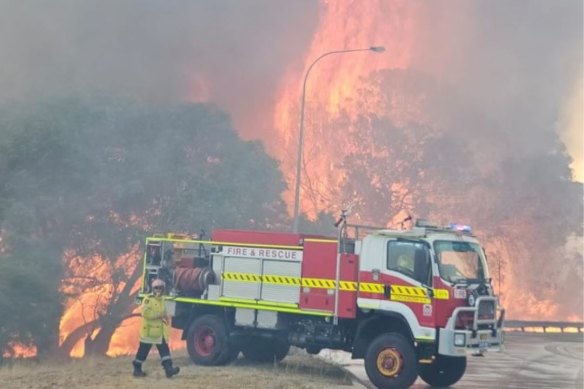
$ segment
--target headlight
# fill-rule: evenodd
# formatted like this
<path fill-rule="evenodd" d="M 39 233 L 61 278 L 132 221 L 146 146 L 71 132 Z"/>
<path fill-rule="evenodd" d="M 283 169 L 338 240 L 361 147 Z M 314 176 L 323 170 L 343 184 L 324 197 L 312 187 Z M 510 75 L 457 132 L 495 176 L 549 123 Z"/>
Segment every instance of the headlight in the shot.
<path fill-rule="evenodd" d="M 454 345 L 458 347 L 464 347 L 466 343 L 466 335 L 463 333 L 455 333 L 454 338 Z"/>
<path fill-rule="evenodd" d="M 469 306 L 474 306 L 476 301 L 476 299 L 474 295 L 474 293 L 470 293 L 468 297 L 468 302 Z"/>

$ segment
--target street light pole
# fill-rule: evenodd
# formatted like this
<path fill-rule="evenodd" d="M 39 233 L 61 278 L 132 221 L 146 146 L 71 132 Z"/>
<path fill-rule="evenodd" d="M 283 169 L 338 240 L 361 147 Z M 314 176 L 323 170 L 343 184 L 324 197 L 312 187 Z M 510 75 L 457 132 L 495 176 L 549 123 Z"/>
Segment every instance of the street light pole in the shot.
<path fill-rule="evenodd" d="M 304 118 L 306 90 L 307 80 L 311 70 L 318 61 L 327 56 L 334 54 L 338 54 L 355 52 L 368 51 L 379 53 L 385 51 L 385 48 L 381 46 L 372 46 L 372 47 L 360 49 L 355 49 L 337 50 L 324 53 L 314 60 L 308 68 L 303 81 L 301 104 L 300 121 L 298 145 L 297 166 L 296 172 L 295 195 L 294 199 L 293 230 L 294 234 L 298 232 L 299 216 L 300 184 L 301 180 L 301 168 L 303 149 L 304 125 Z"/>

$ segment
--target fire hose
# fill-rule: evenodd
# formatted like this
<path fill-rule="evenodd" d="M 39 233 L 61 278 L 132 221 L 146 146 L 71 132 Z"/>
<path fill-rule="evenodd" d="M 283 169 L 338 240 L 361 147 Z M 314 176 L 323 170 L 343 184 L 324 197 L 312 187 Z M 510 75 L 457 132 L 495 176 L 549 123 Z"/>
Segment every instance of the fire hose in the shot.
<path fill-rule="evenodd" d="M 190 295 L 199 295 L 215 280 L 215 276 L 212 270 L 208 267 L 202 268 L 197 267 L 193 268 L 185 267 L 177 267 L 174 272 L 174 285 L 175 289 Z"/>

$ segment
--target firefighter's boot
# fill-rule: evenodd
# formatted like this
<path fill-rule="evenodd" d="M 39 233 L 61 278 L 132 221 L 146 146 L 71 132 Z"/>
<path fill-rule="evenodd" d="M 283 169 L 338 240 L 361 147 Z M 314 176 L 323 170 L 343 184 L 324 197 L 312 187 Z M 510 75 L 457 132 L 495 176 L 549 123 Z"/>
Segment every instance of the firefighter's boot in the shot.
<path fill-rule="evenodd" d="M 141 362 L 134 360 L 132 363 L 134 368 L 133 375 L 135 377 L 145 377 L 146 375 L 146 373 L 142 371 L 142 362 Z"/>
<path fill-rule="evenodd" d="M 169 360 L 164 360 L 162 363 L 163 369 L 164 367 L 165 373 L 167 378 L 171 378 L 173 376 L 178 374 L 181 368 L 177 367 L 173 367 L 172 362 L 172 360 L 168 359 Z"/>

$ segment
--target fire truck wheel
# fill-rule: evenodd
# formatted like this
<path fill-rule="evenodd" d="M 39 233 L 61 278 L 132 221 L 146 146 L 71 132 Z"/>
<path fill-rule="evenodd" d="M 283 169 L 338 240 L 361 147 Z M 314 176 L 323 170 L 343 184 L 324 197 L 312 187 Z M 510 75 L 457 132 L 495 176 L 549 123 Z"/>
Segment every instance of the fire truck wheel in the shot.
<path fill-rule="evenodd" d="M 275 358 L 278 362 L 284 359 L 288 354 L 290 350 L 290 345 L 288 342 L 278 341 L 275 344 Z"/>
<path fill-rule="evenodd" d="M 200 317 L 193 321 L 189 328 L 187 336 L 187 350 L 192 361 L 198 365 L 211 366 L 221 365 L 229 362 L 230 357 L 233 357 L 234 353 L 230 344 L 225 324 L 223 320 L 215 315 L 208 314 Z"/>
<path fill-rule="evenodd" d="M 379 388 L 408 388 L 414 383 L 418 375 L 418 365 L 415 350 L 413 344 L 402 335 L 398 333 L 388 333 L 377 336 L 369 345 L 365 356 L 365 367 L 369 380 Z"/>
<path fill-rule="evenodd" d="M 321 347 L 317 346 L 307 346 L 306 348 L 306 352 L 309 354 L 314 355 L 319 354 L 322 349 Z"/>
<path fill-rule="evenodd" d="M 434 387 L 446 387 L 452 385 L 460 380 L 463 376 L 465 372 L 467 362 L 466 357 L 451 357 L 438 355 L 436 359 L 432 364 L 426 365 L 421 365 L 420 370 L 420 376 L 425 382 Z"/>
<path fill-rule="evenodd" d="M 269 363 L 275 360 L 279 362 L 285 358 L 289 351 L 290 347 L 289 343 L 278 340 L 255 338 L 242 346 L 242 352 L 245 358 L 251 361 L 259 363 Z"/>

